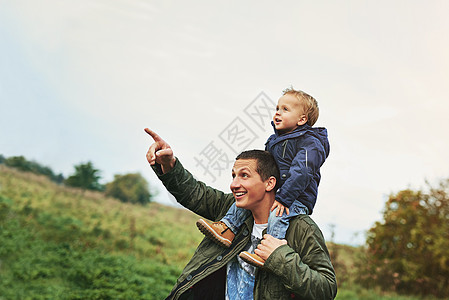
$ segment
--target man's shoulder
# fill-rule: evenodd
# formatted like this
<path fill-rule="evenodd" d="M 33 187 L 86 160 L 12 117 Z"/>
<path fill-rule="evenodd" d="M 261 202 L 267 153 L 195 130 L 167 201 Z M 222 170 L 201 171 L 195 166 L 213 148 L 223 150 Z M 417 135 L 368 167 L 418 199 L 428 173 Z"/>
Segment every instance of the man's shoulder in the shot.
<path fill-rule="evenodd" d="M 295 217 L 290 220 L 290 225 L 292 225 L 299 226 L 297 225 L 306 226 L 317 226 L 316 224 L 310 216 L 302 214 Z"/>
<path fill-rule="evenodd" d="M 320 231 L 319 227 L 309 215 L 299 215 L 289 220 L 289 229 L 297 232 L 300 231 Z"/>
<path fill-rule="evenodd" d="M 290 220 L 289 227 L 287 231 L 286 239 L 295 245 L 297 245 L 293 248 L 300 248 L 300 245 L 305 246 L 308 242 L 305 241 L 316 241 L 321 244 L 324 243 L 324 237 L 319 227 L 309 215 L 298 215 Z M 313 239 L 309 239 L 309 237 L 313 237 Z"/>

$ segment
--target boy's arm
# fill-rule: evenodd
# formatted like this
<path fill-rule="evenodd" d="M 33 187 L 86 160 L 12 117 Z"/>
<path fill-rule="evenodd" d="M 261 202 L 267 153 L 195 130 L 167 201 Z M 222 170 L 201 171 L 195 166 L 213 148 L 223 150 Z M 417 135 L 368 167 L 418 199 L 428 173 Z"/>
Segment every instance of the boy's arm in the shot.
<path fill-rule="evenodd" d="M 281 187 L 276 194 L 276 200 L 289 208 L 292 204 L 309 185 L 313 177 L 318 171 L 325 160 L 327 156 L 325 149 L 318 139 L 314 138 L 310 138 L 305 140 L 299 149 L 290 166 L 285 183 Z"/>

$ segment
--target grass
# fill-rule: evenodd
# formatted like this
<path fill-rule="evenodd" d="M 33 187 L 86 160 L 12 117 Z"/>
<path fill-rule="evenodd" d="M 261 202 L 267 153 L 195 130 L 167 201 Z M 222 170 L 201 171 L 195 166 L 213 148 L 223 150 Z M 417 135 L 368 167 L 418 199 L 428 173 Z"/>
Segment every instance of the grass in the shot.
<path fill-rule="evenodd" d="M 162 299 L 168 295 L 182 269 L 193 254 L 202 237 L 194 224 L 198 216 L 185 210 L 153 203 L 143 206 L 124 203 L 100 193 L 65 187 L 50 181 L 47 177 L 18 171 L 0 164 L 0 300 L 13 299 Z M 368 299 L 431 300 L 435 298 L 407 297 L 375 290 L 367 290 L 358 285 L 355 261 L 364 248 L 328 243 L 340 285 L 336 300 Z"/>
<path fill-rule="evenodd" d="M 58 185 L 50 181 L 44 176 L 20 172 L 0 165 L 0 195 L 11 200 L 15 211 L 27 215 L 27 226 L 38 228 L 44 239 L 50 239 L 59 242 L 70 242 L 85 248 L 99 247 L 110 253 L 126 253 L 140 258 L 145 257 L 151 257 L 163 263 L 169 262 L 182 268 L 186 259 L 190 258 L 202 237 L 193 225 L 198 217 L 182 209 L 172 208 L 155 203 L 144 206 L 123 203 L 115 199 L 105 197 L 102 193 L 69 188 Z"/>
<path fill-rule="evenodd" d="M 202 237 L 194 225 L 197 216 L 185 210 L 168 207 L 155 203 L 144 206 L 123 203 L 115 199 L 105 197 L 102 193 L 86 191 L 60 186 L 43 176 L 22 172 L 0 165 L 0 300 L 7 299 L 162 299 L 169 293 L 182 269 L 194 252 Z"/>

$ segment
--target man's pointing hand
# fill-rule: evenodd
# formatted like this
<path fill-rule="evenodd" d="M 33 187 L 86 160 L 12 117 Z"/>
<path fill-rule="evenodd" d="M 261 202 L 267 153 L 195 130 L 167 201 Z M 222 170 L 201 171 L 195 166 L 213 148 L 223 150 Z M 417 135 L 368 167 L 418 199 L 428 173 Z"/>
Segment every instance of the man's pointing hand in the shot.
<path fill-rule="evenodd" d="M 156 163 L 161 165 L 163 173 L 167 173 L 174 167 L 176 159 L 174 156 L 173 151 L 168 143 L 167 143 L 157 134 L 153 131 L 145 127 L 145 132 L 149 134 L 153 138 L 154 142 L 150 147 L 146 155 L 147 160 L 152 166 Z"/>

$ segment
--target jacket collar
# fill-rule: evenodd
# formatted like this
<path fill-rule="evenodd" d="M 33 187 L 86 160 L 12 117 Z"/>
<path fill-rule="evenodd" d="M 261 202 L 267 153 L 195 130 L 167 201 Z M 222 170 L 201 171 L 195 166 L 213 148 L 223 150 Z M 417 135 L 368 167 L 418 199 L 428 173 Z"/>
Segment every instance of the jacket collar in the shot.
<path fill-rule="evenodd" d="M 289 139 L 298 137 L 304 134 L 309 130 L 311 130 L 312 127 L 310 125 L 306 124 L 299 126 L 294 130 L 288 133 L 282 134 L 277 130 L 276 130 L 273 120 L 271 124 L 275 133 L 268 139 L 266 144 L 272 141 L 276 143 Z"/>

